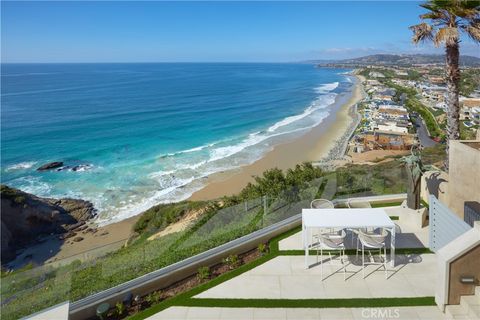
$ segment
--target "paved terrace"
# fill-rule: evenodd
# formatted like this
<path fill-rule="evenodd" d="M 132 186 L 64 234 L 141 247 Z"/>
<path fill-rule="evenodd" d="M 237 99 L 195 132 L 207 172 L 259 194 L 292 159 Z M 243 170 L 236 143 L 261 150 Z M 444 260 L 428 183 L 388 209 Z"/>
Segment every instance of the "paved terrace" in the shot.
<path fill-rule="evenodd" d="M 196 295 L 192 299 L 199 301 L 207 299 L 288 299 L 292 300 L 313 299 L 350 299 L 358 298 L 369 299 L 433 297 L 436 282 L 435 255 L 429 253 L 397 254 L 395 267 L 388 266 L 388 278 L 387 280 L 382 266 L 372 265 L 366 267 L 366 279 L 362 278 L 361 260 L 354 255 L 349 256 L 346 281 L 344 281 L 341 266 L 325 263 L 324 268 L 324 280 L 320 275 L 320 265 L 315 263 L 316 256 L 310 256 L 311 268 L 305 269 L 302 251 L 301 231 L 279 242 L 280 255 L 240 275 Z M 436 306 L 422 306 L 375 308 L 283 308 L 280 302 L 277 308 L 252 308 L 248 306 L 241 308 L 222 307 L 221 300 L 218 306 L 208 307 L 172 307 L 152 316 L 147 319 L 370 319 L 375 318 L 372 312 L 388 312 L 377 318 L 414 319 L 447 319 Z M 410 218 L 408 209 L 396 207 L 387 209 L 389 216 L 399 216 L 397 223 L 397 248 L 424 248 L 428 241 L 428 228 L 416 227 Z"/>

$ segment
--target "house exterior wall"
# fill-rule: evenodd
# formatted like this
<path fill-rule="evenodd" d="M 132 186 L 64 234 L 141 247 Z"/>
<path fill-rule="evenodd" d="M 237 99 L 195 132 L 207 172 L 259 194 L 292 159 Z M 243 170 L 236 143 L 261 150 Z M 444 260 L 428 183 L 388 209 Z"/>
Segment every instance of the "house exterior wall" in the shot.
<path fill-rule="evenodd" d="M 448 205 L 454 213 L 463 219 L 464 203 L 466 201 L 475 201 L 480 202 L 480 141 L 450 141 L 449 164 L 449 186 Z"/>
<path fill-rule="evenodd" d="M 460 282 L 461 276 L 473 276 L 477 279 L 480 279 L 480 270 L 479 266 L 480 256 L 480 245 L 466 253 L 462 256 L 458 258 L 450 264 L 449 288 L 448 297 L 448 304 L 460 304 L 460 297 L 463 295 L 470 295 L 474 294 L 475 286 L 470 284 L 464 284 Z"/>

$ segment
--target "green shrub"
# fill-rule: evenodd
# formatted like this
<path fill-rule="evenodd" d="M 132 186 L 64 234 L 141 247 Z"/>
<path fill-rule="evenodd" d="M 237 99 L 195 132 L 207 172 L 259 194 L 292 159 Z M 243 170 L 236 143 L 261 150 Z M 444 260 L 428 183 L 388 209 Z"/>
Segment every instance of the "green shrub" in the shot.
<path fill-rule="evenodd" d="M 267 170 L 260 176 L 255 177 L 255 183 L 250 183 L 241 191 L 239 195 L 241 199 L 254 199 L 266 195 L 270 197 L 276 197 L 288 190 L 294 188 L 300 188 L 310 181 L 322 177 L 324 173 L 322 169 L 314 166 L 310 163 L 306 162 L 296 166 L 292 169 L 288 169 L 285 173 L 281 170 L 277 168 Z"/>
<path fill-rule="evenodd" d="M 227 258 L 223 259 L 223 263 L 224 263 L 228 266 L 230 270 L 232 270 L 236 268 L 240 265 L 240 261 L 238 255 L 232 254 L 233 255 L 229 255 Z"/>
<path fill-rule="evenodd" d="M 115 311 L 118 316 L 124 315 L 123 314 L 126 310 L 126 306 L 122 303 L 124 302 L 117 302 L 115 305 Z"/>
<path fill-rule="evenodd" d="M 264 254 L 268 253 L 269 249 L 267 245 L 264 243 L 260 243 L 257 248 L 261 255 L 263 256 Z"/>
<path fill-rule="evenodd" d="M 197 275 L 198 279 L 204 281 L 202 280 L 207 280 L 209 279 L 211 274 L 210 273 L 210 268 L 207 266 L 203 266 L 198 269 L 198 273 Z"/>
<path fill-rule="evenodd" d="M 161 292 L 159 291 L 154 291 L 147 295 L 145 299 L 146 301 L 147 302 L 152 305 L 159 303 L 161 300 Z"/>

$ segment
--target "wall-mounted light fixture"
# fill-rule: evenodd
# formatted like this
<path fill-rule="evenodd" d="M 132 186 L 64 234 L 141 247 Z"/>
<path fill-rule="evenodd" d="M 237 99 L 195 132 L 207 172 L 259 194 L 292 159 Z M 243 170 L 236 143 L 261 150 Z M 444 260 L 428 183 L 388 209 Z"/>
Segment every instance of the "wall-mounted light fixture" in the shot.
<path fill-rule="evenodd" d="M 471 285 L 475 284 L 475 277 L 473 276 L 461 276 L 460 278 L 460 282 L 463 284 L 473 284 Z"/>

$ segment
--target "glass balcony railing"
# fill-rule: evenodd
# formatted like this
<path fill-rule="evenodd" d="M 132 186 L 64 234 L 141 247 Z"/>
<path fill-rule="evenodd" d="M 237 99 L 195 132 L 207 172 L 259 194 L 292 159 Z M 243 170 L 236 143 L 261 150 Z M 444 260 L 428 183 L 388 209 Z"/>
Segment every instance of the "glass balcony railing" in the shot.
<path fill-rule="evenodd" d="M 116 242 L 54 263 L 22 269 L 12 272 L 2 272 L 1 291 L 1 309 L 2 319 L 16 319 L 49 307 L 67 300 L 73 302 L 95 293 L 102 291 L 208 250 L 301 213 L 303 208 L 309 208 L 312 200 L 320 198 L 332 200 L 378 195 L 406 193 L 406 176 L 403 167 L 393 167 L 388 170 L 376 171 L 367 167 L 361 170 L 344 168 L 278 192 L 273 192 L 251 199 L 239 200 L 228 206 L 220 201 L 205 208 L 198 218 L 177 232 L 159 234 L 164 228 L 150 228 L 133 240 Z"/>

